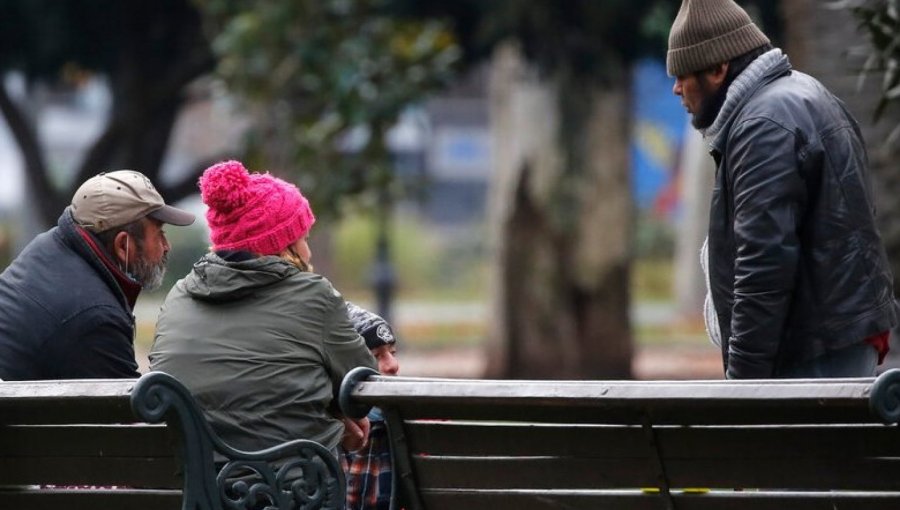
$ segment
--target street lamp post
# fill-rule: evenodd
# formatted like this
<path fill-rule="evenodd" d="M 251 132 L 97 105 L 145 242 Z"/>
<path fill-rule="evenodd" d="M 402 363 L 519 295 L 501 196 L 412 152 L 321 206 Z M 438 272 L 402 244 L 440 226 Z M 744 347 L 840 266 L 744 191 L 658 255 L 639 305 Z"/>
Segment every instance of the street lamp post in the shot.
<path fill-rule="evenodd" d="M 396 273 L 391 260 L 390 245 L 390 228 L 393 202 L 387 189 L 383 187 L 381 191 L 378 209 L 377 230 L 375 261 L 372 274 L 372 280 L 376 301 L 376 307 L 378 314 L 390 324 L 393 295 L 396 284 Z"/>

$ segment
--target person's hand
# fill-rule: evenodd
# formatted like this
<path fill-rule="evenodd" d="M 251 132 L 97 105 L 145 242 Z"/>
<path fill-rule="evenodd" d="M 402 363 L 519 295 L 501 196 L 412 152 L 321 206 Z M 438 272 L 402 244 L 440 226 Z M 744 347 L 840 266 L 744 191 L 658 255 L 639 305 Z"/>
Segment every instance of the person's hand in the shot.
<path fill-rule="evenodd" d="M 359 420 L 353 420 L 346 417 L 342 419 L 345 429 L 342 439 L 342 446 L 346 451 L 351 452 L 361 449 L 367 444 L 370 428 L 370 421 L 365 417 Z"/>

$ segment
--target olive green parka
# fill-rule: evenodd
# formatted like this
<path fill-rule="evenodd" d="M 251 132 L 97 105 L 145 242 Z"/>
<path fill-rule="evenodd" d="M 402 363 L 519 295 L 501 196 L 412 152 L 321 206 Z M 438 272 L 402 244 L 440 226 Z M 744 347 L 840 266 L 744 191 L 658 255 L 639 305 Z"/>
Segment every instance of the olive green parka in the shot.
<path fill-rule="evenodd" d="M 204 409 L 214 429 L 227 443 L 239 449 L 257 450 L 298 438 L 313 439 L 332 451 L 338 446 L 344 426 L 334 415 L 337 391 L 345 374 L 357 366 L 377 367 L 375 360 L 349 321 L 344 300 L 324 276 L 303 271 L 277 256 L 265 256 L 237 262 L 227 261 L 213 252 L 201 258 L 186 277 L 176 283 L 161 307 L 154 344 L 150 353 L 151 368 L 174 376 L 188 388 Z"/>

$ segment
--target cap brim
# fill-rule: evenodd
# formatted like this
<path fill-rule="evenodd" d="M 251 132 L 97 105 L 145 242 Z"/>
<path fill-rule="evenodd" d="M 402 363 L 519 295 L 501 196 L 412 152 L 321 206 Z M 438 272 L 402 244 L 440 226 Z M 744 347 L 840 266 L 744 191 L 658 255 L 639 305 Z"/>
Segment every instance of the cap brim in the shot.
<path fill-rule="evenodd" d="M 168 224 L 179 226 L 184 226 L 191 225 L 195 220 L 195 215 L 189 212 L 167 205 L 163 205 L 161 208 L 151 212 L 148 216 Z"/>

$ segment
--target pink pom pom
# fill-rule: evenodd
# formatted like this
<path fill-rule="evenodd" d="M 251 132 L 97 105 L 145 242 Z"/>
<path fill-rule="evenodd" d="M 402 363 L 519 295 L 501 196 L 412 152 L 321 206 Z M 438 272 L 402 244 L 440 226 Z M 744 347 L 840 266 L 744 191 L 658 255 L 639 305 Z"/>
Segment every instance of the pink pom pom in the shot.
<path fill-rule="evenodd" d="M 242 206 L 249 197 L 247 187 L 250 182 L 250 176 L 244 166 L 238 161 L 231 160 L 218 163 L 206 169 L 200 178 L 199 183 L 202 201 L 211 208 L 222 212 L 227 213 Z"/>

